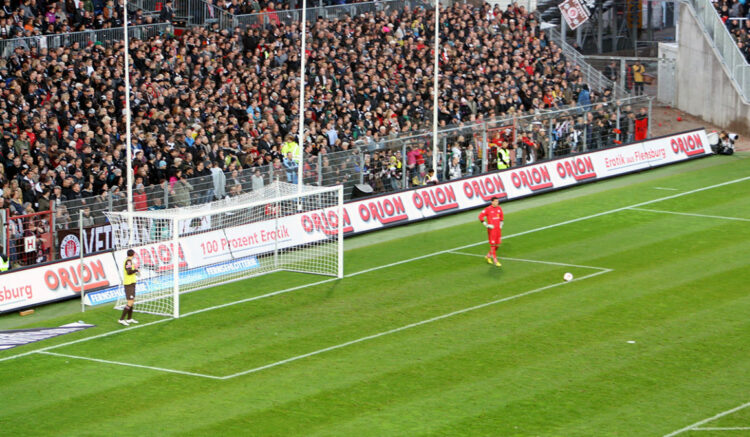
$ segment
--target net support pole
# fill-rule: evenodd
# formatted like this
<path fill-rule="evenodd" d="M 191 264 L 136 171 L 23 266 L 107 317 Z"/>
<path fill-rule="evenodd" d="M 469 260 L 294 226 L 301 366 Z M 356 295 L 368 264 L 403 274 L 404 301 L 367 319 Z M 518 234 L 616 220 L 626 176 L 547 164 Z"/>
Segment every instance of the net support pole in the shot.
<path fill-rule="evenodd" d="M 281 206 L 278 200 L 274 200 L 274 206 L 272 212 L 274 216 L 274 229 L 275 233 L 274 244 L 274 256 L 273 254 L 274 269 L 278 270 L 279 266 L 279 253 L 278 240 L 279 220 L 280 210 Z M 280 198 L 280 188 L 277 182 L 276 191 L 276 199 Z M 298 197 L 298 203 L 301 204 L 301 197 Z M 301 195 L 300 191 L 298 191 L 298 195 Z M 301 190 L 301 186 L 297 188 Z"/>
<path fill-rule="evenodd" d="M 130 90 L 129 61 L 129 45 L 127 0 L 123 4 L 124 51 L 124 65 L 125 95 L 125 113 L 126 135 L 126 173 L 127 195 L 128 226 L 130 230 L 128 243 L 132 246 L 133 238 L 133 200 L 132 185 L 133 181 L 132 172 L 131 125 Z"/>
<path fill-rule="evenodd" d="M 300 64 L 300 92 L 299 115 L 299 134 L 297 152 L 298 176 L 298 194 L 300 197 L 298 200 L 298 211 L 302 210 L 302 202 L 301 200 L 304 170 L 303 165 L 305 136 L 304 131 L 305 91 L 306 38 L 306 9 L 307 1 L 303 0 L 301 22 L 301 41 Z"/>
<path fill-rule="evenodd" d="M 79 227 L 79 270 L 78 274 L 81 299 L 81 312 L 85 312 L 85 284 L 83 279 L 84 265 L 84 239 L 83 216 L 83 209 L 79 209 L 79 222 L 78 220 Z"/>
<path fill-rule="evenodd" d="M 173 287 L 173 317 L 178 319 L 180 314 L 179 305 L 179 243 L 178 239 L 179 229 L 178 227 L 179 221 L 178 217 L 174 217 L 172 221 L 172 233 L 173 277 L 174 286 Z"/>
<path fill-rule="evenodd" d="M 343 258 L 344 260 L 343 248 L 344 222 L 343 193 L 343 186 L 339 185 L 337 192 L 338 196 L 338 217 L 337 252 L 338 250 L 337 259 L 337 276 L 339 279 L 343 278 L 344 271 Z"/>

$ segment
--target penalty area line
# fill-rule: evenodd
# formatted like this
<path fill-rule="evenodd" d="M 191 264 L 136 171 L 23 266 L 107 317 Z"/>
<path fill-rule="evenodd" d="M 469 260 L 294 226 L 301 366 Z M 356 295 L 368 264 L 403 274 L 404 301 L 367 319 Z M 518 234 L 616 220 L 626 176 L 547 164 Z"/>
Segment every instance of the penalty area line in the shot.
<path fill-rule="evenodd" d="M 514 295 L 455 311 L 392 329 L 367 336 L 336 345 L 292 357 L 265 365 L 222 377 L 221 379 L 229 379 L 258 372 L 313 356 L 340 349 L 360 343 L 403 331 L 463 314 L 501 303 L 538 293 L 546 290 L 573 282 L 588 279 L 606 273 L 612 270 L 603 270 L 577 278 L 569 282 L 564 282 L 556 283 L 545 286 Z"/>
<path fill-rule="evenodd" d="M 571 267 L 591 269 L 595 270 L 599 270 L 607 272 L 613 271 L 613 269 L 606 268 L 593 266 L 581 265 L 548 261 L 527 259 L 510 257 L 501 256 L 497 258 L 501 260 L 506 260 L 523 262 L 543 264 Z M 459 255 L 485 258 L 485 255 L 454 251 L 448 253 Z"/>
<path fill-rule="evenodd" d="M 40 351 L 36 353 L 47 355 L 87 361 L 92 361 L 100 363 L 132 367 L 170 373 L 213 379 L 223 379 L 217 376 L 197 373 L 165 368 L 153 366 L 142 365 L 117 361 L 107 360 L 89 357 L 44 351 Z"/>
<path fill-rule="evenodd" d="M 746 403 L 731 409 L 724 411 L 706 419 L 699 421 L 688 426 L 664 435 L 663 437 L 672 437 L 685 432 L 694 430 L 702 425 L 717 419 L 728 415 L 733 413 L 744 409 L 750 406 L 750 402 Z"/>

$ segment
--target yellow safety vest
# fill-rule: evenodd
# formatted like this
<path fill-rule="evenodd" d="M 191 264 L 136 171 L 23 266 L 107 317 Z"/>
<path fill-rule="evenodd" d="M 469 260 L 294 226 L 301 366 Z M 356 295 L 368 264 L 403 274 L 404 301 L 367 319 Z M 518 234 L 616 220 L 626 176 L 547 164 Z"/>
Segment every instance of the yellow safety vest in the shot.
<path fill-rule="evenodd" d="M 294 161 L 299 162 L 299 154 L 298 143 L 291 141 L 282 143 L 281 151 L 282 157 L 286 158 L 287 153 L 291 152 L 293 157 Z"/>
<path fill-rule="evenodd" d="M 131 274 L 128 274 L 127 269 L 128 262 L 129 263 L 131 263 L 131 270 L 132 268 L 132 258 L 127 258 L 123 266 L 123 285 L 128 285 L 135 284 L 137 280 L 136 275 L 135 273 Z"/>
<path fill-rule="evenodd" d="M 510 155 L 508 150 L 503 148 L 500 148 L 497 153 L 498 157 L 497 164 L 497 168 L 500 169 L 504 169 L 509 167 L 510 159 Z M 504 163 L 507 162 L 508 164 Z"/>
<path fill-rule="evenodd" d="M 0 272 L 3 272 L 8 271 L 10 264 L 10 262 L 8 261 L 4 261 L 2 257 L 0 257 Z"/>

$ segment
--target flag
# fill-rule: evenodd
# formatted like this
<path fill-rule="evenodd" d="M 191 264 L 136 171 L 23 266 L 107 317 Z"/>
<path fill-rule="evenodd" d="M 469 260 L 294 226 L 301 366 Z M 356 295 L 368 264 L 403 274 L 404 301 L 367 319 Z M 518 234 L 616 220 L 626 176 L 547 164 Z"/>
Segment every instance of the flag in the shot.
<path fill-rule="evenodd" d="M 580 0 L 565 0 L 558 5 L 562 16 L 566 21 L 568 25 L 571 29 L 575 29 L 584 23 L 589 19 L 589 13 L 586 7 L 582 4 Z"/>

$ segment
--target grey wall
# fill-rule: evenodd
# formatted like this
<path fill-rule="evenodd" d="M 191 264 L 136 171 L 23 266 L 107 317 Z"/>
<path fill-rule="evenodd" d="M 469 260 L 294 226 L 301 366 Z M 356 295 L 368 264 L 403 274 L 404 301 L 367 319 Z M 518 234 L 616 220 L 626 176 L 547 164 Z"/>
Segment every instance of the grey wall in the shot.
<path fill-rule="evenodd" d="M 678 40 L 679 44 L 676 69 L 676 82 L 675 105 L 678 109 L 699 117 L 722 128 L 745 135 L 750 135 L 750 106 L 744 103 L 739 93 L 733 85 L 718 53 L 713 49 L 708 35 L 704 32 L 691 7 L 683 3 L 679 9 Z"/>

